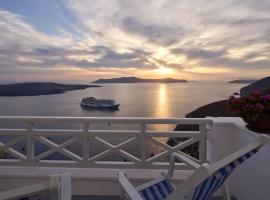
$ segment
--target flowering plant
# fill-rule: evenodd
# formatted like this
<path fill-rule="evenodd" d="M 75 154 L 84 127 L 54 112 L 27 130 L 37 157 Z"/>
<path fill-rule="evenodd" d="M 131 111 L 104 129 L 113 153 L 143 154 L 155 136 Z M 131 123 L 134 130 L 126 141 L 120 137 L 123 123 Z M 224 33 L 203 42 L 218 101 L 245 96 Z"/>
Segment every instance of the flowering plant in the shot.
<path fill-rule="evenodd" d="M 251 96 L 237 98 L 233 96 L 232 95 L 229 99 L 229 108 L 232 113 L 236 116 L 242 117 L 246 123 L 254 123 L 258 121 L 264 114 L 270 114 L 270 95 L 263 96 L 260 92 L 253 91 L 250 95 Z"/>

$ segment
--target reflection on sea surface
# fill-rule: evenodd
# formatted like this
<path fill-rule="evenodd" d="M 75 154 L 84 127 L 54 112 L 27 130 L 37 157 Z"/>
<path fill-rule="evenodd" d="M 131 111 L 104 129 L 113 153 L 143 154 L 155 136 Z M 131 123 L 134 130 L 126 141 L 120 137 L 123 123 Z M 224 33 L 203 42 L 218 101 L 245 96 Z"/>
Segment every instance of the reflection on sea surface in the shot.
<path fill-rule="evenodd" d="M 170 115 L 170 108 L 168 104 L 168 100 L 167 85 L 165 84 L 160 84 L 158 87 L 156 99 L 156 102 L 154 102 L 156 106 L 154 107 L 156 108 L 154 112 L 154 116 L 163 117 L 169 117 Z"/>
<path fill-rule="evenodd" d="M 168 95 L 168 84 L 159 84 L 157 89 L 156 96 L 156 100 L 154 103 L 154 116 L 160 118 L 166 118 L 171 116 L 171 108 L 169 104 Z M 171 130 L 172 128 L 172 126 L 170 125 L 154 125 L 152 126 L 148 126 L 152 129 L 159 130 Z M 170 127 L 171 129 L 169 129 Z"/>

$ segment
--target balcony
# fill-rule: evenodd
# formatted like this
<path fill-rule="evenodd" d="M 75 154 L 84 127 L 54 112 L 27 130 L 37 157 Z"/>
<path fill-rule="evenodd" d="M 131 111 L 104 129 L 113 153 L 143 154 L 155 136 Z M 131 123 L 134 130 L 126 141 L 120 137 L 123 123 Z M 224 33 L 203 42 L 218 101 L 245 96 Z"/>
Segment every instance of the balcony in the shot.
<path fill-rule="evenodd" d="M 135 185 L 148 181 L 159 176 L 161 172 L 166 170 L 168 166 L 168 157 L 170 153 L 185 149 L 192 145 L 196 145 L 197 156 L 193 157 L 201 163 L 208 161 L 215 161 L 235 151 L 256 138 L 258 134 L 246 129 L 244 123 L 238 118 L 216 118 L 194 119 L 173 118 L 167 119 L 139 118 L 84 118 L 62 117 L 0 117 L 0 151 L 4 155 L 0 161 L 0 190 L 2 191 L 48 179 L 49 175 L 57 173 L 72 172 L 72 191 L 74 195 L 84 195 L 119 196 L 119 187 L 116 181 L 117 170 L 124 169 Z M 270 146 L 266 145 L 257 155 L 239 168 L 230 179 L 229 184 L 232 195 L 241 200 L 268 200 L 270 196 L 268 187 L 270 180 L 270 158 L 269 160 Z M 174 181 L 179 184 L 193 172 L 190 167 L 183 163 L 178 163 Z M 199 126 L 199 131 L 171 131 L 176 124 L 194 124 Z M 166 143 L 168 137 L 182 138 L 181 142 L 173 148 Z"/>

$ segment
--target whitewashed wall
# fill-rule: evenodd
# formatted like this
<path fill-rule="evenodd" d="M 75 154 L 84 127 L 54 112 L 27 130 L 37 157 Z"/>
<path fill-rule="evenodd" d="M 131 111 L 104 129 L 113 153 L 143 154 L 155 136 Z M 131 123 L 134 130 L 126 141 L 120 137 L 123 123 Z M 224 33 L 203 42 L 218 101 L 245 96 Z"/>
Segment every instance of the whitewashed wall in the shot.
<path fill-rule="evenodd" d="M 253 157 L 248 160 L 236 169 L 229 181 L 229 185 L 232 195 L 238 198 L 238 200 L 270 200 L 270 143 L 265 146 Z M 259 134 L 248 130 L 245 126 L 244 122 L 238 118 L 210 118 L 214 121 L 212 130 L 209 132 L 208 147 L 208 158 L 210 161 L 214 161 L 218 160 L 231 153 L 239 149 L 243 146 L 253 141 Z"/>

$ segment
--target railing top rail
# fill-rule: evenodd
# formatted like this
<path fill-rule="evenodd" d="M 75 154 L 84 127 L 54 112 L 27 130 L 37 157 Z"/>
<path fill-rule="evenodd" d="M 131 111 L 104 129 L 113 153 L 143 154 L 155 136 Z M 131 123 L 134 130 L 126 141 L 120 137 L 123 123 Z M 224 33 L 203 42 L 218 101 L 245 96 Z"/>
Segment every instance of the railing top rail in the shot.
<path fill-rule="evenodd" d="M 156 124 L 176 124 L 180 123 L 189 124 L 211 124 L 212 120 L 211 119 L 201 118 L 159 118 L 137 117 L 74 117 L 52 116 L 0 116 L 0 121 L 19 121 L 26 122 L 24 121 L 35 122 L 48 121 L 57 122 L 55 121 L 60 122 L 89 123 L 105 123 L 109 122 L 116 123 L 125 123 Z"/>

